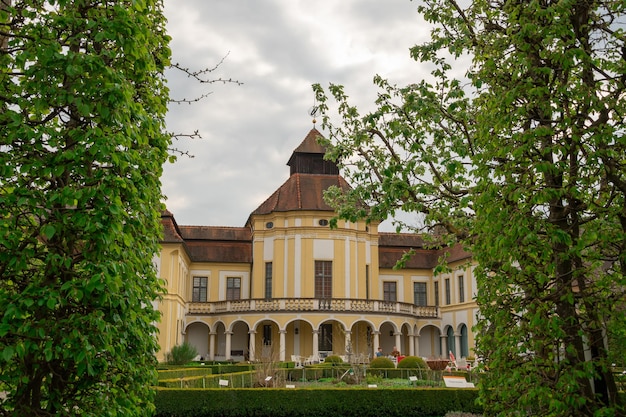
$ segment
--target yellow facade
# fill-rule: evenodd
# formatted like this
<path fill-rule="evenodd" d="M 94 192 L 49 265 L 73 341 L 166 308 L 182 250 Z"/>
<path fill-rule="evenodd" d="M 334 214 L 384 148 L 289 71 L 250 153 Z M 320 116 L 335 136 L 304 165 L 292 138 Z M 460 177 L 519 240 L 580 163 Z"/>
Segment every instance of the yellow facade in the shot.
<path fill-rule="evenodd" d="M 156 262 L 160 276 L 167 282 L 167 293 L 157 305 L 163 317 L 159 325 L 160 360 L 173 347 L 186 341 L 194 345 L 203 358 L 209 360 L 289 360 L 293 357 L 303 357 L 316 362 L 331 354 L 345 356 L 351 360 L 366 361 L 372 358 L 379 346 L 389 353 L 396 346 L 405 355 L 428 357 L 447 357 L 450 350 L 460 357 L 473 355 L 474 338 L 471 331 L 477 311 L 473 296 L 476 290 L 469 254 L 457 250 L 450 253 L 452 273 L 434 276 L 433 252 L 419 247 L 414 260 L 401 270 L 392 268 L 398 253 L 415 247 L 418 237 L 380 233 L 376 224 L 354 223 L 339 221 L 336 228 L 330 228 L 328 223 L 334 214 L 318 195 L 325 184 L 343 181 L 333 167 L 319 168 L 323 152 L 312 142 L 319 133 L 312 129 L 290 160 L 292 174 L 289 180 L 251 215 L 243 228 L 215 228 L 195 226 L 178 226 L 172 214 L 168 212 L 163 215 L 165 235 L 161 253 Z"/>

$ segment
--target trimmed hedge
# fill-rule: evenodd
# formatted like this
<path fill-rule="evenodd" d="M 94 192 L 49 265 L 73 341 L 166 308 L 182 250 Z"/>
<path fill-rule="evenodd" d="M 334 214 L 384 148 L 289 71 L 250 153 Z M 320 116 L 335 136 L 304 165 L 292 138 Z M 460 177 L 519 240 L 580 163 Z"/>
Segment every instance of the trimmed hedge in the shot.
<path fill-rule="evenodd" d="M 407 379 L 411 376 L 417 376 L 419 380 L 431 381 L 431 385 L 443 385 L 442 375 L 452 375 L 463 376 L 470 382 L 477 384 L 480 374 L 472 372 L 461 371 L 455 372 L 433 371 L 428 368 L 424 369 L 414 368 L 406 369 L 402 368 L 376 369 L 369 368 L 365 369 L 361 366 L 352 366 L 348 364 L 321 364 L 301 368 L 280 368 L 272 371 L 286 381 L 315 381 L 327 378 L 338 378 L 351 368 L 356 372 L 369 376 L 392 379 Z M 209 388 L 218 386 L 218 379 L 229 379 L 232 383 L 231 387 L 238 388 L 247 388 L 254 383 L 254 366 L 246 364 L 221 366 L 218 371 L 217 366 L 207 366 L 196 368 L 187 367 L 168 370 L 159 370 L 159 386 L 175 388 Z M 222 372 L 231 368 L 235 372 L 227 373 Z"/>
<path fill-rule="evenodd" d="M 325 358 L 324 363 L 333 364 L 342 364 L 343 362 L 342 358 L 340 356 L 336 355 L 330 355 Z"/>
<path fill-rule="evenodd" d="M 158 370 L 159 380 L 162 380 L 195 376 L 203 376 L 209 374 L 227 374 L 241 372 L 251 371 L 255 369 L 254 365 L 242 363 L 238 364 L 232 364 L 210 363 L 206 365 L 188 366 L 176 366 L 163 367 Z"/>
<path fill-rule="evenodd" d="M 406 369 L 409 368 L 414 369 L 418 368 L 423 369 L 429 369 L 429 368 L 425 361 L 421 357 L 413 356 L 406 356 L 398 363 L 397 367 Z"/>
<path fill-rule="evenodd" d="M 197 376 L 204 376 L 213 374 L 213 369 L 209 366 L 199 368 L 185 368 L 181 367 L 177 369 L 159 370 L 158 373 L 158 377 L 159 381 L 179 378 L 183 378 Z"/>
<path fill-rule="evenodd" d="M 255 380 L 255 371 L 249 371 L 247 372 L 243 372 L 228 374 L 219 374 L 215 375 L 211 374 L 199 376 L 194 376 L 166 379 L 161 379 L 157 382 L 159 387 L 172 388 L 219 388 L 219 381 L 222 379 L 229 381 L 229 387 L 236 388 L 249 388 L 253 387 Z"/>
<path fill-rule="evenodd" d="M 257 389 L 171 389 L 159 388 L 155 399 L 156 411 L 155 417 L 245 417 L 249 416 L 264 417 L 394 417 L 425 417 L 442 416 L 451 411 L 463 411 L 473 413 L 482 413 L 482 408 L 475 404 L 478 393 L 477 389 L 395 389 L 391 390 L 377 389 Z"/>
<path fill-rule="evenodd" d="M 369 367 L 371 369 L 386 369 L 393 368 L 395 367 L 394 362 L 390 359 L 386 357 L 382 356 L 383 357 L 378 357 L 374 359 L 370 362 Z"/>

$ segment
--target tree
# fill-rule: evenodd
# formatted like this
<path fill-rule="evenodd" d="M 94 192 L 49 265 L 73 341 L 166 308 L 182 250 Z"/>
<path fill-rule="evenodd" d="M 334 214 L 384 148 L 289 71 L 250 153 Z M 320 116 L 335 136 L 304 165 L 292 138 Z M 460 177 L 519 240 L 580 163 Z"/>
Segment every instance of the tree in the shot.
<path fill-rule="evenodd" d="M 341 124 L 333 125 L 327 94 L 318 84 L 314 88 L 329 136 L 330 157 L 340 160 L 355 188 L 347 195 L 332 189 L 328 194 L 342 218 L 382 219 L 398 210 L 422 213 L 424 222 L 415 229 L 428 232 L 433 245 L 461 243 L 474 253 L 478 286 L 477 301 L 481 315 L 477 329 L 477 350 L 490 369 L 481 383 L 481 396 L 487 415 L 593 416 L 625 413 L 617 395 L 610 363 L 618 357 L 611 349 L 624 344 L 626 271 L 626 161 L 624 129 L 626 110 L 626 41 L 622 26 L 626 4 L 621 1 L 474 1 L 467 5 L 451 0 L 432 0 L 417 8 L 432 25 L 431 40 L 410 50 L 415 59 L 434 65 L 430 80 L 399 88 L 376 76 L 375 81 L 380 88 L 376 110 L 362 116 L 349 102 L 342 86 L 330 85 L 330 92 L 337 102 Z M 463 76 L 453 77 L 453 63 L 471 62 Z M 352 203 L 360 199 L 370 203 L 370 211 Z"/>
<path fill-rule="evenodd" d="M 161 1 L 146 0 L 120 1 L 92 0 L 0 0 L 0 40 L 4 40 L 0 55 L 0 148 L 0 391 L 6 391 L 6 399 L 0 400 L 0 414 L 22 416 L 135 416 L 152 414 L 153 385 L 156 379 L 156 326 L 158 315 L 152 304 L 163 290 L 151 259 L 158 250 L 161 205 L 160 176 L 172 137 L 163 130 L 168 96 L 163 73 L 170 59 Z"/>

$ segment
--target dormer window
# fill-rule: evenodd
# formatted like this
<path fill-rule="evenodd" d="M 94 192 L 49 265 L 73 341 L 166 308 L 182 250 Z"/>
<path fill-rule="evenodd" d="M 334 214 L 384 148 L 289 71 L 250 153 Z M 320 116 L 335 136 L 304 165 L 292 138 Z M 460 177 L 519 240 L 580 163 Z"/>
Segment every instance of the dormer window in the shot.
<path fill-rule="evenodd" d="M 328 226 L 329 222 L 327 219 L 320 219 L 318 222 L 319 225 L 322 226 Z"/>
<path fill-rule="evenodd" d="M 274 223 L 272 222 L 267 222 L 265 226 L 266 226 L 267 229 L 272 229 L 274 227 Z"/>

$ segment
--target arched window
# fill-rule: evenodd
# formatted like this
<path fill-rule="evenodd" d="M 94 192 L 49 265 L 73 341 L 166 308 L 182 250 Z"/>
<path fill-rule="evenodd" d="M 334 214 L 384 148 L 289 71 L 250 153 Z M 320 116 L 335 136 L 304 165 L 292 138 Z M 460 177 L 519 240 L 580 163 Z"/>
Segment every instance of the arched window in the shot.
<path fill-rule="evenodd" d="M 460 331 L 461 335 L 460 345 L 460 351 L 461 357 L 468 357 L 469 355 L 468 335 L 468 331 L 467 327 L 464 323 L 461 327 Z"/>
<path fill-rule="evenodd" d="M 452 328 L 453 327 L 448 327 L 447 334 L 447 336 L 448 350 L 452 352 L 455 356 L 457 355 L 456 350 L 454 332 Z"/>

